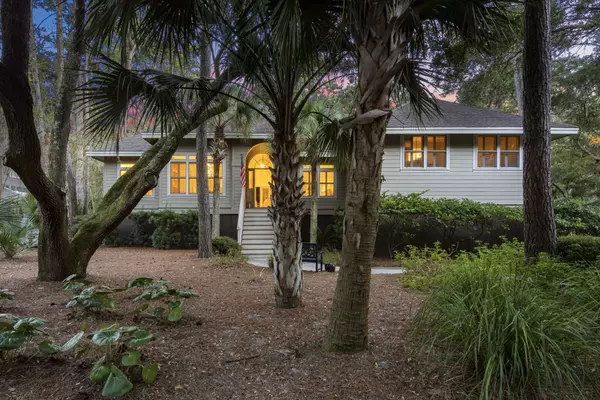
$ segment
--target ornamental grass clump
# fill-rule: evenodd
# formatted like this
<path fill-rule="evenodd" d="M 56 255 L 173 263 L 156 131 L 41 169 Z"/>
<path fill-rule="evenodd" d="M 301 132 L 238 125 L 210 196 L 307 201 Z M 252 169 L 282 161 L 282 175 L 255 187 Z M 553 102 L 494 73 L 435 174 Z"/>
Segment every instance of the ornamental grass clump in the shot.
<path fill-rule="evenodd" d="M 520 244 L 509 243 L 493 249 L 481 249 L 474 255 L 463 254 L 443 270 L 437 278 L 435 289 L 425 301 L 415 320 L 415 332 L 422 343 L 422 349 L 428 352 L 438 351 L 476 376 L 480 399 L 525 398 L 565 398 L 564 396 L 583 396 L 588 376 L 600 359 L 598 341 L 598 304 L 573 303 L 568 291 L 586 291 L 594 286 L 587 285 L 564 287 L 564 276 L 555 276 L 549 281 L 541 282 L 543 274 L 535 273 L 537 266 L 527 267 L 523 265 L 523 252 Z M 580 270 L 572 268 L 565 274 L 579 274 Z M 594 298 L 579 294 L 579 299 Z"/>

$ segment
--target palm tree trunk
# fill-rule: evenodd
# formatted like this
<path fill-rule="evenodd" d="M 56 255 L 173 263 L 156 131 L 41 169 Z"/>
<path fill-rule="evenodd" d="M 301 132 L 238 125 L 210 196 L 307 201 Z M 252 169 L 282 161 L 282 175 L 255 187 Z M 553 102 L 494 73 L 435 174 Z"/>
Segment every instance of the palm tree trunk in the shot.
<path fill-rule="evenodd" d="M 310 243 L 317 243 L 318 231 L 318 175 L 317 166 L 319 166 L 315 163 L 311 165 L 311 190 L 312 194 L 311 203 L 310 228 Z"/>
<path fill-rule="evenodd" d="M 206 123 L 202 122 L 198 127 L 196 131 L 196 166 L 198 210 L 198 258 L 207 258 L 212 256 L 212 243 L 211 239 L 209 198 L 207 172 L 207 134 Z M 206 34 L 202 41 L 200 75 L 207 78 L 210 74 L 210 52 L 208 38 Z"/>
<path fill-rule="evenodd" d="M 556 253 L 557 238 L 552 195 L 551 162 L 551 46 L 550 35 L 550 7 L 549 0 L 533 0 L 525 4 L 524 74 L 523 79 L 523 124 L 525 136 L 524 145 L 524 174 L 523 178 L 524 200 L 524 224 L 525 256 L 526 260 L 535 260 L 540 252 Z"/>
<path fill-rule="evenodd" d="M 212 238 L 220 236 L 220 197 L 221 188 L 220 183 L 222 162 L 222 158 L 226 150 L 227 146 L 225 141 L 224 128 L 223 126 L 219 125 L 214 133 L 214 139 L 213 168 L 214 172 L 213 187 L 213 197 L 212 220 Z"/>
<path fill-rule="evenodd" d="M 273 140 L 271 157 L 273 161 L 272 205 L 269 209 L 269 215 L 273 223 L 274 233 L 273 251 L 274 261 L 274 275 L 276 306 L 283 308 L 294 308 L 301 305 L 302 276 L 301 259 L 301 221 L 304 214 L 302 196 L 302 184 L 299 176 L 300 168 L 300 153 L 294 132 L 276 131 Z"/>
<path fill-rule="evenodd" d="M 387 122 L 387 118 L 380 118 L 371 123 L 358 126 L 354 133 L 351 165 L 348 172 L 348 178 L 341 265 L 324 346 L 327 351 L 353 352 L 365 349 L 368 344 L 368 322 L 371 264 L 374 252 L 378 218 L 378 211 L 381 187 L 381 171 L 384 141 Z"/>

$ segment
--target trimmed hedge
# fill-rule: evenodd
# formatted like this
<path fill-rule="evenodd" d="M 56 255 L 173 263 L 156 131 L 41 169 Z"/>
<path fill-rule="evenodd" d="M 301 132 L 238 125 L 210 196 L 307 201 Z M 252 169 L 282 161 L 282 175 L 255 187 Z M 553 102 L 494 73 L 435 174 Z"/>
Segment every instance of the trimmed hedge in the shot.
<path fill-rule="evenodd" d="M 574 263 L 595 264 L 600 256 L 600 237 L 596 237 L 587 235 L 572 235 L 568 236 L 559 237 L 558 246 L 558 255 L 566 261 Z"/>
<path fill-rule="evenodd" d="M 219 236 L 212 239 L 213 252 L 216 254 L 224 255 L 232 257 L 236 257 L 241 255 L 242 246 L 235 240 L 229 237 L 223 236 Z"/>

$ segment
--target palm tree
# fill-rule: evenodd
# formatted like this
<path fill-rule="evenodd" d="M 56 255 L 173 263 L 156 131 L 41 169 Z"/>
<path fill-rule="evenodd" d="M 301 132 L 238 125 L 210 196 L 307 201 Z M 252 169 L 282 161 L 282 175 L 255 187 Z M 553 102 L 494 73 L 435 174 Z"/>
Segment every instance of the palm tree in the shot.
<path fill-rule="evenodd" d="M 92 23 L 99 37 L 110 38 L 113 32 L 121 32 L 121 37 L 130 37 L 121 31 L 133 30 L 138 47 L 143 48 L 158 42 L 171 44 L 170 50 L 178 50 L 183 59 L 192 58 L 194 45 L 205 25 L 212 41 L 223 47 L 236 77 L 221 74 L 216 81 L 228 79 L 227 84 L 217 89 L 208 88 L 198 80 L 185 79 L 172 74 L 149 74 L 147 78 L 156 79 L 175 93 L 186 91 L 198 98 L 202 92 L 218 93 L 249 105 L 271 125 L 274 131 L 271 157 L 273 161 L 273 179 L 272 202 L 269 212 L 274 228 L 274 275 L 276 304 L 281 307 L 296 307 L 300 304 L 302 284 L 300 223 L 303 215 L 302 186 L 299 178 L 300 164 L 300 149 L 298 145 L 296 126 L 301 111 L 308 100 L 324 82 L 336 79 L 334 69 L 345 53 L 341 51 L 328 51 L 332 46 L 340 43 L 340 33 L 336 28 L 340 21 L 342 1 L 316 6 L 312 0 L 259 0 L 220 2 L 201 0 L 182 2 L 178 0 L 159 0 L 149 3 L 144 0 L 130 1 L 125 5 L 116 0 L 105 1 L 95 0 L 92 7 L 103 11 Z M 149 111 L 162 116 L 181 112 L 172 102 L 157 99 L 165 94 L 159 91 L 144 91 L 144 95 L 155 98 L 153 105 L 160 108 Z M 104 126 L 102 120 L 114 122 L 110 112 L 104 112 L 96 125 Z M 113 79 L 111 97 L 114 102 L 124 102 L 114 97 L 115 89 L 124 86 Z M 260 107 L 252 106 L 246 99 L 247 95 L 260 103 Z M 97 79 L 97 84 L 106 87 Z M 128 70 L 126 77 L 132 77 Z M 109 95 L 102 99 L 109 101 Z"/>
<path fill-rule="evenodd" d="M 504 11 L 498 0 L 356 0 L 345 3 L 344 20 L 351 38 L 351 46 L 357 62 L 358 76 L 356 119 L 347 125 L 353 127 L 352 148 L 347 184 L 342 260 L 324 345 L 325 349 L 331 351 L 358 351 L 366 348 L 368 343 L 368 317 L 371 271 L 376 235 L 381 184 L 381 173 L 385 134 L 390 114 L 392 96 L 399 91 L 405 94 L 417 114 L 436 112 L 436 106 L 424 85 L 423 78 L 430 74 L 422 61 L 427 54 L 426 39 L 428 35 L 460 36 L 474 46 L 483 46 L 491 40 L 495 25 L 504 19 Z"/>
<path fill-rule="evenodd" d="M 220 197 L 221 189 L 220 182 L 222 165 L 222 161 L 226 158 L 228 146 L 225 140 L 225 131 L 226 127 L 241 130 L 244 136 L 248 136 L 252 128 L 258 120 L 259 115 L 250 107 L 246 103 L 229 101 L 227 111 L 216 116 L 208 122 L 214 132 L 213 140 L 209 150 L 212 156 L 213 164 L 213 184 L 212 233 L 212 237 L 220 236 Z M 246 101 L 251 103 L 251 99 Z"/>

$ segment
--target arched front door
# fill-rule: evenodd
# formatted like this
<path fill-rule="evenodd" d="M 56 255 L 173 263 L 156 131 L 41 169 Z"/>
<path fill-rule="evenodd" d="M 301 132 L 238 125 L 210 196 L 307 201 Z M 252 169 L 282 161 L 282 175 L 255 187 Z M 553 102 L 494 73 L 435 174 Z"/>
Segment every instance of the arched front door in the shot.
<path fill-rule="evenodd" d="M 246 159 L 247 182 L 246 203 L 246 208 L 268 208 L 271 204 L 271 190 L 272 174 L 271 169 L 273 165 L 268 153 L 268 147 L 266 143 L 260 143 L 252 148 L 248 153 Z"/>

